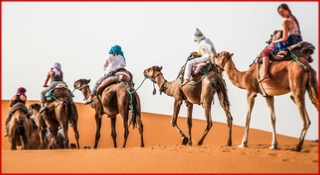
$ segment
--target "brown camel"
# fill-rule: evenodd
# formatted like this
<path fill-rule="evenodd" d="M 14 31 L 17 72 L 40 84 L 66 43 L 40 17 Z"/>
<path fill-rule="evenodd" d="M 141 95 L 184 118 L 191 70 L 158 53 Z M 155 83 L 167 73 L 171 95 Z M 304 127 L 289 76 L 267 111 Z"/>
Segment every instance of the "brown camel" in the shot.
<path fill-rule="evenodd" d="M 165 79 L 161 71 L 163 66 L 153 66 L 144 70 L 144 76 L 150 79 L 160 87 L 160 93 L 164 92 L 165 94 L 174 98 L 174 109 L 173 116 L 171 122 L 172 126 L 176 128 L 182 140 L 182 145 L 192 145 L 191 129 L 192 125 L 192 116 L 193 104 L 201 104 L 204 109 L 204 113 L 206 118 L 207 125 L 201 138 L 197 144 L 201 146 L 205 138 L 212 126 L 211 110 L 211 106 L 213 102 L 214 94 L 217 92 L 220 102 L 220 104 L 223 108 L 226 114 L 229 131 L 229 134 L 227 143 L 228 147 L 232 145 L 232 118 L 229 107 L 229 102 L 227 99 L 226 89 L 224 89 L 224 85 L 218 83 L 216 86 L 212 87 L 212 82 L 219 82 L 217 74 L 219 74 L 215 71 L 209 71 L 205 79 L 202 74 L 197 74 L 191 82 L 180 88 L 181 82 L 179 78 L 169 82 Z M 188 133 L 188 137 L 181 131 L 177 124 L 177 118 L 183 101 L 186 101 L 187 107 L 187 115 Z"/>
<path fill-rule="evenodd" d="M 80 148 L 79 143 L 79 134 L 77 128 L 77 123 L 78 115 L 76 107 L 74 103 L 72 102 L 71 95 L 66 84 L 58 84 L 53 91 L 52 96 L 47 97 L 47 107 L 45 111 L 37 116 L 37 123 L 39 124 L 40 144 L 40 149 L 45 149 L 45 136 L 48 128 L 50 132 L 54 135 L 52 140 L 50 149 L 58 149 L 57 143 L 57 139 L 58 131 L 59 126 L 62 127 L 64 136 L 64 148 L 69 148 L 68 127 L 68 123 L 69 121 L 74 130 L 76 142 L 77 142 L 78 149 Z"/>
<path fill-rule="evenodd" d="M 30 144 L 31 149 L 39 149 L 40 147 L 40 140 L 39 131 L 37 130 L 33 130 L 31 140 L 29 146 Z M 36 122 L 40 121 L 37 119 L 39 110 L 40 110 L 41 106 L 39 103 L 34 103 L 30 105 L 28 109 L 30 114 L 32 119 L 33 117 Z M 44 142 L 44 147 L 49 149 L 52 145 L 51 144 L 53 140 L 53 134 L 51 133 L 48 134 L 47 133 Z M 58 131 L 57 140 L 57 148 L 64 148 L 64 136 L 59 132 Z M 36 124 L 39 125 L 39 123 Z M 70 146 L 71 148 L 71 143 Z M 49 141 L 50 139 L 50 143 Z"/>
<path fill-rule="evenodd" d="M 90 103 L 91 108 L 95 109 L 96 133 L 95 136 L 94 148 L 97 148 L 100 136 L 101 120 L 102 115 L 105 114 L 111 119 L 111 135 L 113 139 L 114 147 L 117 148 L 116 137 L 117 136 L 115 127 L 116 125 L 116 117 L 119 113 L 123 120 L 124 132 L 124 140 L 123 147 L 125 147 L 127 139 L 129 132 L 128 127 L 132 124 L 134 129 L 138 123 L 138 127 L 141 141 L 141 147 L 144 147 L 143 132 L 143 126 L 141 118 L 141 114 L 140 99 L 137 93 L 129 82 L 122 82 L 120 83 L 112 84 L 106 87 L 102 92 L 100 99 L 96 96 L 93 97 L 93 101 L 94 102 Z M 89 96 L 91 91 L 89 87 L 90 79 L 80 79 L 74 82 L 74 88 L 80 90 L 83 94 L 86 99 Z M 130 117 L 128 116 L 130 112 Z M 129 126 L 127 125 L 129 121 Z"/>
<path fill-rule="evenodd" d="M 13 114 L 13 115 L 7 126 L 8 130 L 8 138 L 9 142 L 11 145 L 11 150 L 17 150 L 17 146 L 21 146 L 22 151 L 23 150 L 30 149 L 29 142 L 32 132 L 33 129 L 32 124 L 28 119 L 26 115 L 23 111 L 24 110 L 17 109 Z"/>
<path fill-rule="evenodd" d="M 299 61 L 307 67 L 309 71 L 305 71 L 303 67 L 294 60 L 286 61 L 274 61 L 270 64 L 269 71 L 270 78 L 258 83 L 259 75 L 262 75 L 261 68 L 258 76 L 258 64 L 255 63 L 251 64 L 249 69 L 245 71 L 238 71 L 232 60 L 233 53 L 224 51 L 217 54 L 210 59 L 218 66 L 225 70 L 231 82 L 236 86 L 247 91 L 247 100 L 248 110 L 246 116 L 245 130 L 241 145 L 238 147 L 248 147 L 248 136 L 251 114 L 257 94 L 264 94 L 270 111 L 270 116 L 272 131 L 272 141 L 270 149 L 278 149 L 278 143 L 275 128 L 276 118 L 274 110 L 274 96 L 278 96 L 290 93 L 293 101 L 297 106 L 303 122 L 303 126 L 297 147 L 295 149 L 296 151 L 300 151 L 302 147 L 306 133 L 311 123 L 308 116 L 305 105 L 305 93 L 308 92 L 310 100 L 318 111 L 318 85 L 316 77 L 317 75 L 315 70 L 310 66 L 305 58 L 299 57 Z"/>
<path fill-rule="evenodd" d="M 33 129 L 32 132 L 31 137 L 29 143 L 30 149 L 40 149 L 40 141 L 39 130 L 37 129 Z M 30 114 L 31 114 L 30 119 L 33 119 L 36 123 L 37 127 L 38 126 L 40 125 L 37 122 L 37 118 L 36 120 L 38 112 L 39 111 L 41 107 L 40 104 L 35 103 L 30 105 L 29 104 L 28 110 Z"/>

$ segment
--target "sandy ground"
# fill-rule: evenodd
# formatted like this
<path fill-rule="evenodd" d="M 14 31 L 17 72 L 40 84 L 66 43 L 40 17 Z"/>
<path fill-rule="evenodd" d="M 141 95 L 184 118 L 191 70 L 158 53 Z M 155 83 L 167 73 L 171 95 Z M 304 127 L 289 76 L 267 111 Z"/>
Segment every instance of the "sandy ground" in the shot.
<path fill-rule="evenodd" d="M 228 129 L 226 123 L 218 123 L 214 122 L 212 128 L 201 146 L 196 145 L 200 138 L 205 128 L 205 121 L 201 120 L 193 119 L 192 138 L 193 146 L 185 146 L 181 145 L 181 140 L 176 130 L 171 125 L 171 116 L 161 115 L 149 113 L 142 113 L 142 119 L 144 126 L 144 135 L 145 147 L 141 148 L 138 130 L 130 128 L 126 148 L 120 148 L 123 143 L 123 134 L 122 119 L 118 116 L 117 123 L 117 138 L 118 148 L 113 148 L 112 138 L 110 132 L 110 119 L 104 117 L 102 123 L 101 136 L 98 149 L 82 149 L 87 145 L 93 147 L 95 131 L 95 123 L 92 109 L 88 106 L 79 103 L 77 106 L 79 114 L 79 120 L 78 124 L 80 136 L 80 145 L 81 149 L 77 150 L 73 149 L 63 150 L 21 150 L 13 151 L 9 150 L 9 143 L 7 138 L 2 138 L 2 165 L 1 169 L 2 173 L 102 173 L 217 173 L 318 173 L 318 142 L 305 141 L 301 152 L 295 152 L 290 150 L 298 144 L 298 139 L 279 135 L 278 134 L 279 150 L 272 150 L 268 149 L 271 142 L 271 133 L 253 129 L 250 130 L 249 141 L 248 148 L 238 148 L 237 145 L 241 143 L 242 135 L 243 137 L 244 127 L 233 126 L 233 143 L 231 147 L 225 146 L 227 142 Z M 8 101 L 2 100 L 2 128 L 1 137 L 4 130 L 3 124 L 8 111 Z M 178 119 L 178 126 L 186 133 L 187 129 L 186 119 L 182 117 Z M 73 129 L 69 129 L 69 138 L 71 142 L 75 143 Z M 27 105 L 37 102 L 35 101 L 29 101 Z"/>

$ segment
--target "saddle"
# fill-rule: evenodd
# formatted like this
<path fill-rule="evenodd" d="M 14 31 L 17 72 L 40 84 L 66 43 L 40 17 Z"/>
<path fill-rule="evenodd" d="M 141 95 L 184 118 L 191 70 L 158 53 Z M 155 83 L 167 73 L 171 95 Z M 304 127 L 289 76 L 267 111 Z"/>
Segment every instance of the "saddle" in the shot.
<path fill-rule="evenodd" d="M 313 62 L 313 58 L 310 56 L 314 53 L 315 47 L 311 43 L 304 41 L 302 41 L 298 43 L 288 47 L 286 48 L 290 51 L 295 55 L 298 57 L 302 57 L 306 59 L 308 63 L 309 63 Z M 289 52 L 283 51 L 276 53 L 276 55 L 271 54 L 269 57 L 270 57 L 270 60 L 277 61 L 284 61 L 291 60 L 293 59 L 291 55 Z M 261 55 L 258 55 L 256 58 L 255 62 L 260 63 L 262 63 L 262 59 Z"/>
<path fill-rule="evenodd" d="M 204 75 L 204 72 L 200 71 L 202 70 L 206 70 L 207 72 L 212 71 L 218 71 L 216 66 L 213 64 L 211 64 L 207 62 L 205 63 L 199 63 L 192 66 L 191 73 L 192 77 L 194 78 L 198 75 Z M 179 72 L 178 78 L 179 77 L 181 77 L 183 80 L 182 76 L 183 78 L 185 70 L 186 62 L 181 68 Z M 189 57 L 187 58 L 187 62 L 188 61 L 195 58 L 200 57 L 196 55 L 191 55 L 194 53 L 191 53 Z"/>
<path fill-rule="evenodd" d="M 53 98 L 66 97 L 74 97 L 74 96 L 70 90 L 68 88 L 67 84 L 59 83 L 61 84 L 58 84 L 53 88 L 46 93 L 45 96 L 47 101 L 52 101 L 55 99 Z"/>
<path fill-rule="evenodd" d="M 121 82 L 129 82 L 133 84 L 134 87 L 134 83 L 132 82 L 133 78 L 133 76 L 130 71 L 129 71 L 124 68 L 119 68 L 115 70 L 110 72 L 106 75 L 105 75 L 104 79 L 97 88 L 97 94 L 101 94 L 104 89 L 108 86 L 112 84 L 118 83 Z"/>

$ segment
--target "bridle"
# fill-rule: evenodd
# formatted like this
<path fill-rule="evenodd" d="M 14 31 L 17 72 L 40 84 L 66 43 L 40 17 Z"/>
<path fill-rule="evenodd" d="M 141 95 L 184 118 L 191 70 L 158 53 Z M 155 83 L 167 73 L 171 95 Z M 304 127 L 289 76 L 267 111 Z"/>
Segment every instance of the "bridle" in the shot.
<path fill-rule="evenodd" d="M 228 58 L 224 59 L 224 62 L 222 62 L 221 66 L 217 64 L 215 64 L 217 67 L 223 71 L 224 71 L 224 67 L 226 63 L 228 60 L 229 58 L 230 60 L 230 57 L 226 57 Z M 214 55 L 214 59 L 217 59 L 217 55 Z M 225 57 L 225 56 L 224 55 L 224 57 Z"/>

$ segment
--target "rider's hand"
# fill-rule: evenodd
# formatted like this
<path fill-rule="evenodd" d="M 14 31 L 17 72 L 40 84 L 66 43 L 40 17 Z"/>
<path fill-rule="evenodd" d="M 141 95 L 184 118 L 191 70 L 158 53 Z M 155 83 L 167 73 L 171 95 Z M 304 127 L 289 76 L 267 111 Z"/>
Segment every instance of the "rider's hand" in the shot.
<path fill-rule="evenodd" d="M 48 87 L 48 85 L 43 85 L 43 87 Z"/>

